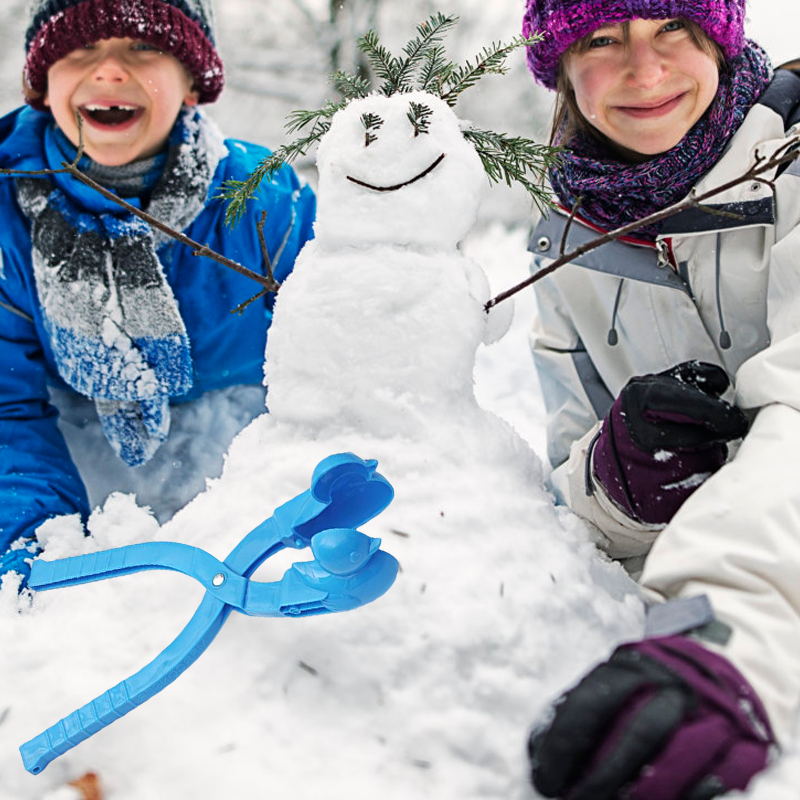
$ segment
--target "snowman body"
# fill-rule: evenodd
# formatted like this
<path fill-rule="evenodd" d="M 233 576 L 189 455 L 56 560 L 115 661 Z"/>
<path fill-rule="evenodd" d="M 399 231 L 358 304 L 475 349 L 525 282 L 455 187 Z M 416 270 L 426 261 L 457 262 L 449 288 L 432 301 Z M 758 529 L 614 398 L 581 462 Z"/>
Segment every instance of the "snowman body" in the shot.
<path fill-rule="evenodd" d="M 278 295 L 266 355 L 267 406 L 275 418 L 317 428 L 349 427 L 380 436 L 425 435 L 431 424 L 474 411 L 473 376 L 475 352 L 480 343 L 498 338 L 497 321 L 483 310 L 490 291 L 482 268 L 459 252 L 458 244 L 473 226 L 487 179 L 477 153 L 462 135 L 457 118 L 443 100 L 423 92 L 387 96 L 375 95 L 351 102 L 333 118 L 331 128 L 320 144 L 318 156 L 319 180 L 316 238 L 305 247 Z"/>

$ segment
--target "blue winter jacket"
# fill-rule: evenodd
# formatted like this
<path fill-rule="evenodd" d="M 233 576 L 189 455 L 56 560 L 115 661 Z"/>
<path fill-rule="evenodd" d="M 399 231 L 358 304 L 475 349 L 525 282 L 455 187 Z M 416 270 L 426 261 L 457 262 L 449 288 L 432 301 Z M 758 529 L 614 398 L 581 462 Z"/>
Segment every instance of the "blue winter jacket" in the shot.
<path fill-rule="evenodd" d="M 21 535 L 33 536 L 36 527 L 49 517 L 79 512 L 85 517 L 89 511 L 85 489 L 56 423 L 57 411 L 49 402 L 48 384 L 71 391 L 58 375 L 38 300 L 31 257 L 30 223 L 17 204 L 14 178 L 0 175 L 0 555 Z M 190 337 L 195 380 L 191 392 L 170 402 L 187 402 L 210 390 L 241 384 L 261 384 L 266 336 L 271 319 L 272 298 L 251 305 L 240 316 L 230 312 L 261 289 L 257 283 L 209 259 L 194 256 L 186 246 L 171 240 L 158 253 Z M 248 206 L 248 215 L 232 230 L 224 223 L 225 203 L 214 198 L 224 180 L 245 179 L 269 152 L 262 147 L 228 139 L 228 155 L 220 163 L 210 188 L 207 206 L 184 233 L 254 271 L 265 271 L 255 222 L 267 211 L 266 240 L 278 281 L 287 276 L 302 245 L 311 238 L 316 199 L 309 187 L 301 185 L 291 168 L 284 168 Z M 29 170 L 45 168 L 43 149 L 35 139 L 51 115 L 24 107 L 0 119 L 0 167 Z M 98 194 L 69 176 L 59 176 L 59 183 L 85 208 L 97 203 Z"/>

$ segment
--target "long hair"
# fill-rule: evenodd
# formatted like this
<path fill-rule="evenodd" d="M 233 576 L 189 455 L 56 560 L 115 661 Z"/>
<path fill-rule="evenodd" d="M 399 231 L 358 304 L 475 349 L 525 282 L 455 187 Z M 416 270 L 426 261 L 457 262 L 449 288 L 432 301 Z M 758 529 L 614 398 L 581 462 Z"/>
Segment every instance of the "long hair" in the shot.
<path fill-rule="evenodd" d="M 573 54 L 583 54 L 589 50 L 594 31 L 576 42 L 561 56 L 557 75 L 556 102 L 549 143 L 565 145 L 580 131 L 605 140 L 604 136 L 588 121 L 579 109 L 573 88 L 566 74 L 566 61 Z M 681 19 L 688 33 L 697 47 L 712 58 L 721 72 L 727 68 L 724 54 L 720 46 L 712 39 L 695 23 L 689 20 Z M 622 25 L 624 41 L 626 45 L 629 37 L 630 23 L 625 21 Z"/>

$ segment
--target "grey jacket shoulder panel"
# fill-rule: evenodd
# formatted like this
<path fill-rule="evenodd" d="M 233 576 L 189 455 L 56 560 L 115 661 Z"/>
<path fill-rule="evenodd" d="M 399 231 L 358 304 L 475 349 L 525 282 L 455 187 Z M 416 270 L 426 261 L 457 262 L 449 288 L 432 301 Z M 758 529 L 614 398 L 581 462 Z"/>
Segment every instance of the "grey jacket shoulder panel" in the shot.
<path fill-rule="evenodd" d="M 645 245 L 634 245 L 617 239 L 579 257 L 574 263 L 579 266 L 623 278 L 627 278 L 688 291 L 682 279 L 673 270 L 659 266 L 656 248 Z M 558 258 L 561 244 L 568 221 L 564 215 L 555 212 L 541 218 L 535 228 L 528 247 L 533 254 L 535 267 L 545 258 L 548 262 Z M 570 227 L 564 252 L 572 250 L 602 235 L 582 224 L 575 222 Z"/>

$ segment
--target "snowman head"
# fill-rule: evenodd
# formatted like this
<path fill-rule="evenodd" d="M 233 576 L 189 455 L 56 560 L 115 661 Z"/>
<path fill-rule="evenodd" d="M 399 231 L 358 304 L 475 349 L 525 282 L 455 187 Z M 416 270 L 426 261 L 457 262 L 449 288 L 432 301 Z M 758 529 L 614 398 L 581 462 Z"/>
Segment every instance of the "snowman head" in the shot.
<path fill-rule="evenodd" d="M 319 171 L 318 216 L 315 228 L 319 245 L 328 247 L 363 246 L 377 243 L 418 248 L 451 249 L 464 237 L 474 223 L 480 198 L 488 182 L 520 183 L 543 212 L 551 206 L 550 192 L 544 187 L 544 176 L 557 155 L 556 150 L 525 138 L 460 124 L 452 110 L 461 94 L 487 75 L 503 75 L 507 57 L 517 48 L 531 46 L 542 37 L 517 37 L 508 43 L 496 42 L 460 66 L 447 58 L 441 41 L 458 21 L 458 16 L 436 13 L 416 27 L 416 35 L 396 58 L 383 46 L 374 30 L 359 38 L 357 44 L 381 86 L 374 92 L 371 79 L 339 71 L 330 77 L 342 99 L 326 102 L 316 111 L 292 111 L 287 120 L 286 130 L 299 135 L 263 160 L 246 181 L 231 180 L 224 185 L 222 195 L 229 200 L 225 220 L 231 225 L 243 219 L 247 203 L 263 180 L 270 180 L 282 167 L 319 144 L 317 163 Z"/>
<path fill-rule="evenodd" d="M 328 248 L 357 245 L 385 244 L 438 249 L 454 248 L 474 224 L 481 197 L 488 183 L 483 165 L 472 144 L 464 138 L 458 118 L 443 99 L 425 92 L 406 92 L 385 96 L 377 93 L 350 102 L 333 117 L 329 131 L 321 139 L 317 156 L 319 176 L 317 220 L 315 230 L 319 245 Z"/>

